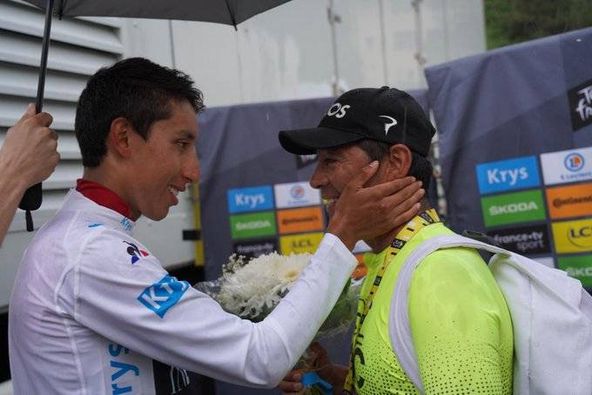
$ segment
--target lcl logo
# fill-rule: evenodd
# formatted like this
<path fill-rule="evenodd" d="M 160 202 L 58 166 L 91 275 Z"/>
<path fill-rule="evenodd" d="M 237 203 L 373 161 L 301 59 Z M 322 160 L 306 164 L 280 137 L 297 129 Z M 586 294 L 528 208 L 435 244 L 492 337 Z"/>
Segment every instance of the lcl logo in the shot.
<path fill-rule="evenodd" d="M 592 248 L 592 226 L 585 226 L 581 227 L 575 228 L 570 228 L 568 234 L 568 238 L 571 243 L 576 246 L 582 248 Z"/>
<path fill-rule="evenodd" d="M 307 239 L 303 239 L 301 240 L 294 240 L 292 243 L 292 247 L 294 248 L 298 248 L 313 247 L 311 240 Z"/>
<path fill-rule="evenodd" d="M 346 114 L 347 109 L 348 109 L 352 106 L 348 105 L 343 105 L 339 103 L 334 103 L 330 108 L 327 113 L 328 116 L 334 116 L 337 118 L 343 118 Z"/>

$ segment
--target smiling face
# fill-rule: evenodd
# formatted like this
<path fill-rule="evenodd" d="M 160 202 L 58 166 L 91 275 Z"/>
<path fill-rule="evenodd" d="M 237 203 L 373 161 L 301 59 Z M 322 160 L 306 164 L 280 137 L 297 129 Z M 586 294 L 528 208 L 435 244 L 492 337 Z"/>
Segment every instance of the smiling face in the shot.
<path fill-rule="evenodd" d="M 198 130 L 196 113 L 188 101 L 170 101 L 171 116 L 167 119 L 154 122 L 150 128 L 147 141 L 136 133 L 130 133 L 129 138 L 133 153 L 130 157 L 130 166 L 133 176 L 127 186 L 125 199 L 131 208 L 133 220 L 142 215 L 153 220 L 160 220 L 167 216 L 170 207 L 178 204 L 177 193 L 186 189 L 186 184 L 198 181 L 199 177 L 199 163 L 195 147 Z"/>
<path fill-rule="evenodd" d="M 355 144 L 335 148 L 318 150 L 318 162 L 314 172 L 310 180 L 310 185 L 314 188 L 320 190 L 322 198 L 326 201 L 328 211 L 330 216 L 334 214 L 334 204 L 341 194 L 346 185 L 355 177 L 359 174 L 362 169 L 371 162 L 371 159 L 365 151 Z M 384 167 L 382 161 L 378 172 L 366 183 L 366 186 L 374 185 L 380 182 L 384 177 Z"/>

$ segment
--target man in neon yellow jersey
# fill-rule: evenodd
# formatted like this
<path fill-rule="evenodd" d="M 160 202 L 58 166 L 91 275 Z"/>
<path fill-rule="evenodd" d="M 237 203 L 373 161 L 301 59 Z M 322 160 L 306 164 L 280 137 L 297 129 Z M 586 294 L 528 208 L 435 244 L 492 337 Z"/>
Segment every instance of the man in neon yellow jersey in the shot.
<path fill-rule="evenodd" d="M 503 296 L 487 266 L 476 251 L 464 247 L 437 251 L 424 260 L 413 275 L 409 292 L 409 320 L 425 394 L 512 394 L 513 337 L 510 315 Z M 323 198 L 329 202 L 328 209 L 331 216 L 333 201 L 338 198 L 345 184 L 369 162 L 376 160 L 380 161 L 379 169 L 371 181 L 378 183 L 411 175 L 422 181 L 427 190 L 433 166 L 426 159 L 435 130 L 421 108 L 411 96 L 400 90 L 384 87 L 379 89 L 356 89 L 343 93 L 329 109 L 317 128 L 280 132 L 279 139 L 285 150 L 297 154 L 318 153 L 318 163 L 309 183 L 320 190 Z M 325 351 L 316 346 L 321 376 L 334 386 L 334 393 L 379 394 L 415 394 L 420 392 L 403 370 L 391 345 L 388 322 L 396 315 L 390 309 L 397 276 L 407 256 L 423 241 L 435 236 L 452 233 L 440 220 L 425 198 L 419 214 L 406 225 L 365 242 L 374 250 L 364 258 L 369 271 L 362 287 L 354 333 L 349 367 L 331 364 Z M 299 371 L 292 371 L 279 386 L 286 394 L 302 390 Z"/>

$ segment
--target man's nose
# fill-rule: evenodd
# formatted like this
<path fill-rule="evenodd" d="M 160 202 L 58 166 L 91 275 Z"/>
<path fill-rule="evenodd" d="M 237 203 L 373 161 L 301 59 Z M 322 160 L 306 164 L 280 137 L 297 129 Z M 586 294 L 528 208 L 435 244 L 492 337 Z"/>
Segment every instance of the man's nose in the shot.
<path fill-rule="evenodd" d="M 314 171 L 309 181 L 309 185 L 310 184 L 312 188 L 319 189 L 324 185 L 326 184 L 326 178 L 323 173 L 319 168 L 319 166 L 317 166 Z"/>
<path fill-rule="evenodd" d="M 195 150 L 193 150 L 192 154 L 187 162 L 184 167 L 184 177 L 188 179 L 191 182 L 195 182 L 199 181 L 200 175 L 200 163 Z"/>

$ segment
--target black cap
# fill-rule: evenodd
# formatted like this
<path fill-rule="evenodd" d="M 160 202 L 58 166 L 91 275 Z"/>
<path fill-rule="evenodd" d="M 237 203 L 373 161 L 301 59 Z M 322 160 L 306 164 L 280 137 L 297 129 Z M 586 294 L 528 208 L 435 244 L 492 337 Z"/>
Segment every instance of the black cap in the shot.
<path fill-rule="evenodd" d="M 280 143 L 285 150 L 292 153 L 302 155 L 315 153 L 319 149 L 332 148 L 365 139 L 369 139 L 394 144 L 404 144 L 420 155 L 427 156 L 435 129 L 419 104 L 406 92 L 393 88 L 383 87 L 381 88 L 361 88 L 348 91 L 339 96 L 320 122 L 318 128 L 280 131 L 279 136 Z"/>

